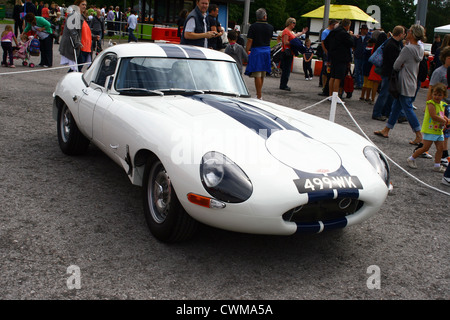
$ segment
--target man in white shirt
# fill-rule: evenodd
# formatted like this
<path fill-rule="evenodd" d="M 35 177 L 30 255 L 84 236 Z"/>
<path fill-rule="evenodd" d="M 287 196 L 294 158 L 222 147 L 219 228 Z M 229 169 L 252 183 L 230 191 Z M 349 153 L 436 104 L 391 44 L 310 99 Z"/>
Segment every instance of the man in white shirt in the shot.
<path fill-rule="evenodd" d="M 185 25 L 181 37 L 181 44 L 187 44 L 204 47 L 208 47 L 208 39 L 219 36 L 219 33 L 215 31 L 208 31 L 208 24 L 206 18 L 209 5 L 209 0 L 197 0 L 197 6 L 191 12 L 186 19 Z"/>
<path fill-rule="evenodd" d="M 133 33 L 137 26 L 137 18 L 135 14 L 137 12 L 133 9 L 131 9 L 130 14 L 127 20 L 128 34 L 128 42 L 136 42 L 138 41 L 134 34 L 135 33 Z"/>

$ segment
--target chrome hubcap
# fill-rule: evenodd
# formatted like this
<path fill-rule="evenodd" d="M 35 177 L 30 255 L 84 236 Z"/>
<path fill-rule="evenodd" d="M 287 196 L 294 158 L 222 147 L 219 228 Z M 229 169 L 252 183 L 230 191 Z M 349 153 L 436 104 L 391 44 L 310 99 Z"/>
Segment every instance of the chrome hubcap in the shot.
<path fill-rule="evenodd" d="M 66 105 L 65 107 L 64 105 L 61 115 L 61 136 L 64 142 L 67 142 L 70 134 L 70 127 L 71 123 L 70 118 L 70 112 Z"/>
<path fill-rule="evenodd" d="M 167 217 L 167 213 L 170 207 L 171 195 L 171 186 L 170 179 L 163 167 L 160 165 L 156 165 L 153 173 L 149 176 L 151 180 L 149 180 L 151 188 L 149 188 L 149 201 L 150 209 L 153 219 L 158 223 L 163 223 Z"/>

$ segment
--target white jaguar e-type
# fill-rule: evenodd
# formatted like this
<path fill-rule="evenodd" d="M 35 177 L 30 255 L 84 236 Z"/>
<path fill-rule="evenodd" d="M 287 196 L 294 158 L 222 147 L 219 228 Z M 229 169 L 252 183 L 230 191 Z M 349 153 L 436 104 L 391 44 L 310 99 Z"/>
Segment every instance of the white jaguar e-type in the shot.
<path fill-rule="evenodd" d="M 193 235 L 199 222 L 231 231 L 259 234 L 290 235 L 299 232 L 321 232 L 328 229 L 341 228 L 364 221 L 378 211 L 388 195 L 389 169 L 387 161 L 374 145 L 350 130 L 324 119 L 272 103 L 251 98 L 233 59 L 225 53 L 197 47 L 157 43 L 133 43 L 113 46 L 103 51 L 85 73 L 68 73 L 59 82 L 54 93 L 53 115 L 56 121 L 59 144 L 64 154 L 73 155 L 84 153 L 91 141 L 123 168 L 132 183 L 143 187 L 144 213 L 151 233 L 158 239 L 165 242 L 182 241 Z"/>

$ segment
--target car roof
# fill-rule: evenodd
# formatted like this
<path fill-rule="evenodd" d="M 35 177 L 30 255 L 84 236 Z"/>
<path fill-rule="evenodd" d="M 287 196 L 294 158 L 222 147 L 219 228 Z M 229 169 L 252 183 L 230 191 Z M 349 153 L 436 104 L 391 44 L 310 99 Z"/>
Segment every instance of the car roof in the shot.
<path fill-rule="evenodd" d="M 116 53 L 119 58 L 132 57 L 141 57 L 186 58 L 198 59 L 217 60 L 222 60 L 234 62 L 234 59 L 229 55 L 219 51 L 200 47 L 166 43 L 158 43 L 135 43 L 119 44 L 110 47 L 103 51 Z"/>
<path fill-rule="evenodd" d="M 110 53 L 116 54 L 118 58 L 143 57 L 190 59 L 194 59 L 218 61 L 225 61 L 235 63 L 234 58 L 220 51 L 194 46 L 165 43 L 158 43 L 143 42 L 139 43 L 130 43 L 114 45 L 103 50 L 98 57 L 96 57 L 92 64 L 84 74 L 83 77 L 87 84 L 94 79 L 98 71 L 99 62 L 103 60 L 102 57 Z"/>

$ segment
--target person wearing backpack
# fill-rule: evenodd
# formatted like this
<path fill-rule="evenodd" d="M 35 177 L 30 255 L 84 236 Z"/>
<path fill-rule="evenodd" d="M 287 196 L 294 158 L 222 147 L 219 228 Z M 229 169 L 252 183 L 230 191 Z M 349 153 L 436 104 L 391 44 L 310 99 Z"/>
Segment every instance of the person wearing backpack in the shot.
<path fill-rule="evenodd" d="M 406 35 L 405 30 L 403 26 L 396 26 L 393 30 L 391 38 L 386 43 L 383 50 L 383 63 L 381 73 L 381 78 L 382 78 L 380 90 L 378 97 L 374 105 L 372 115 L 372 119 L 382 121 L 386 121 L 390 114 L 393 98 L 389 92 L 389 78 L 392 72 L 394 63 L 399 55 L 402 48 L 403 47 L 402 42 Z"/>

